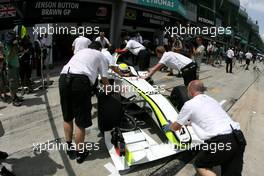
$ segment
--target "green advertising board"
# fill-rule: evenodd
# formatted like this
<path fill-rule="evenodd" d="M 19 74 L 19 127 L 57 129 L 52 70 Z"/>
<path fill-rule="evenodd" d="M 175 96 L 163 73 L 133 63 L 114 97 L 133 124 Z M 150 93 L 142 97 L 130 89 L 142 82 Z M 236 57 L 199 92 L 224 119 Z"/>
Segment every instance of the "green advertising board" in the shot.
<path fill-rule="evenodd" d="M 150 7 L 153 7 L 166 10 L 170 11 L 174 11 L 180 13 L 181 15 L 185 15 L 185 10 L 181 3 L 180 4 L 179 0 L 138 0 L 138 4 Z"/>

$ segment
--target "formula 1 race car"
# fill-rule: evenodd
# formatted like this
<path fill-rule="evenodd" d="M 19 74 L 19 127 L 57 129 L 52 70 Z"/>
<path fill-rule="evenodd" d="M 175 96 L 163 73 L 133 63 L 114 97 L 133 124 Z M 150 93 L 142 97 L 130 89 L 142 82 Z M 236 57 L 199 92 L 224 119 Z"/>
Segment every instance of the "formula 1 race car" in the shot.
<path fill-rule="evenodd" d="M 149 162 L 176 154 L 196 145 L 203 143 L 194 132 L 191 126 L 183 126 L 181 130 L 176 132 L 164 132 L 161 128 L 170 121 L 174 123 L 177 119 L 179 110 L 188 98 L 186 88 L 183 86 L 175 87 L 169 99 L 162 94 L 162 88 L 158 86 L 152 85 L 147 81 L 141 78 L 146 72 L 137 71 L 133 68 L 135 67 L 123 65 L 130 72 L 130 76 L 126 77 L 122 77 L 110 71 L 113 91 L 109 95 L 101 94 L 98 95 L 98 126 L 100 130 L 104 135 L 105 143 L 115 166 L 118 171 L 127 170 L 132 166 Z M 117 61 L 119 55 L 116 52 L 114 55 Z"/>

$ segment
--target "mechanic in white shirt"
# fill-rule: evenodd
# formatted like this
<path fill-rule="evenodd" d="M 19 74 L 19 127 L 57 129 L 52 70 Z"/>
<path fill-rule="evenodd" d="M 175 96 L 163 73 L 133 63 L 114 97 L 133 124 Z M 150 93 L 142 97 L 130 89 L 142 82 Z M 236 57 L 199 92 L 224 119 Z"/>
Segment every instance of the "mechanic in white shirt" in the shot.
<path fill-rule="evenodd" d="M 150 60 L 150 55 L 147 49 L 140 43 L 132 39 L 128 41 L 125 48 L 121 50 L 119 50 L 117 51 L 121 53 L 124 52 L 129 51 L 134 55 L 137 57 L 139 69 L 140 71 L 144 71 L 148 69 L 149 68 Z M 124 38 L 128 38 L 128 36 L 127 36 Z"/>
<path fill-rule="evenodd" d="M 226 73 L 232 73 L 232 69 L 233 65 L 232 66 L 234 55 L 235 57 L 234 52 L 232 48 L 229 48 L 226 54 L 227 55 L 226 58 Z"/>
<path fill-rule="evenodd" d="M 65 136 L 68 148 L 67 153 L 71 159 L 75 155 L 75 151 L 77 157 L 76 159 L 77 163 L 82 163 L 88 155 L 90 153 L 82 148 L 84 144 L 85 134 L 85 129 L 92 125 L 91 109 L 92 109 L 91 101 L 91 97 L 92 87 L 96 80 L 99 73 L 101 76 L 101 80 L 104 86 L 106 92 L 107 87 L 109 84 L 107 77 L 108 77 L 108 66 L 104 59 L 104 55 L 100 52 L 101 48 L 101 44 L 98 42 L 93 42 L 87 49 L 83 49 L 77 52 L 63 68 L 60 75 L 59 82 L 60 101 L 64 122 L 64 128 Z M 75 143 L 77 147 L 77 151 L 72 150 L 73 122 L 75 118 L 76 129 L 75 127 Z"/>
<path fill-rule="evenodd" d="M 156 52 L 158 59 L 160 59 L 158 64 L 157 64 L 153 67 L 150 69 L 148 75 L 143 79 L 147 79 L 151 77 L 152 75 L 163 67 L 166 66 L 169 68 L 174 69 L 176 69 L 182 72 L 183 80 L 184 78 L 184 83 L 186 86 L 188 85 L 190 81 L 195 80 L 197 76 L 196 75 L 197 66 L 196 65 L 191 59 L 181 54 L 170 51 L 171 52 L 165 52 L 165 48 L 162 46 L 160 46 L 156 48 Z"/>
<path fill-rule="evenodd" d="M 105 61 L 111 70 L 112 70 L 119 75 L 123 77 L 129 76 L 129 74 L 125 74 L 120 71 L 119 67 L 116 63 L 116 59 L 112 56 L 111 51 L 109 51 L 106 49 L 102 49 L 101 53 L 102 51 L 102 53 L 105 57 L 104 56 Z"/>
<path fill-rule="evenodd" d="M 183 125 L 191 124 L 192 128 L 200 139 L 204 141 L 202 149 L 197 155 L 197 157 L 194 163 L 195 166 L 199 175 L 204 176 L 216 176 L 216 174 L 210 169 L 215 166 L 221 165 L 222 172 L 221 170 L 222 175 L 241 175 L 243 164 L 243 154 L 245 149 L 246 141 L 243 134 L 240 130 L 240 126 L 239 123 L 233 121 L 227 113 L 223 110 L 221 106 L 217 101 L 210 97 L 204 94 L 205 88 L 201 80 L 195 80 L 190 82 L 188 88 L 188 93 L 191 99 L 185 103 L 180 112 L 177 120 L 173 123 L 170 122 L 166 125 L 162 127 L 165 132 L 167 132 L 171 130 L 174 131 L 180 130 Z M 214 144 L 214 147 L 211 145 Z"/>
<path fill-rule="evenodd" d="M 83 36 L 81 36 L 77 37 L 73 42 L 72 45 L 72 49 L 75 55 L 78 51 L 79 51 L 83 49 L 88 48 L 88 46 L 92 43 L 91 40 Z"/>
<path fill-rule="evenodd" d="M 253 56 L 251 52 L 249 50 L 245 55 L 246 59 L 246 63 L 247 67 L 246 65 L 246 70 L 250 69 L 248 68 L 250 64 L 250 62 Z"/>
<path fill-rule="evenodd" d="M 100 44 L 101 44 L 103 49 L 106 48 L 110 48 L 112 45 L 109 41 L 105 36 L 105 33 L 104 32 L 100 32 L 99 36 L 94 40 L 100 42 Z"/>

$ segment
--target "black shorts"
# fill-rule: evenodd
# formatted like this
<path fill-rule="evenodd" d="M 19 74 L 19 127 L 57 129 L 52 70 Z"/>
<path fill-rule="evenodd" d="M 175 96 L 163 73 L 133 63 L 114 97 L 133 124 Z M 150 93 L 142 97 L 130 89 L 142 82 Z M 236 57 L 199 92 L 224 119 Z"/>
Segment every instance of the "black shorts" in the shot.
<path fill-rule="evenodd" d="M 222 175 L 241 175 L 243 164 L 243 155 L 245 147 L 246 146 L 240 146 L 236 140 L 233 134 L 233 133 L 230 134 L 217 136 L 207 141 L 205 141 L 205 145 L 210 149 L 207 150 L 203 147 L 201 151 L 198 152 L 194 165 L 198 168 L 212 168 L 215 166 L 221 166 L 221 169 Z M 225 146 L 223 150 L 223 147 L 218 147 L 220 146 Z"/>
<path fill-rule="evenodd" d="M 246 59 L 246 64 L 249 65 L 250 63 L 250 59 Z"/>
<path fill-rule="evenodd" d="M 139 70 L 141 71 L 145 71 L 149 68 L 150 60 L 150 56 L 149 52 L 145 49 L 146 50 L 142 50 L 139 52 L 137 57 L 138 57 Z"/>
<path fill-rule="evenodd" d="M 184 78 L 184 85 L 187 86 L 188 86 L 188 84 L 192 81 L 197 79 L 197 64 L 193 62 L 189 64 L 188 65 L 181 69 L 183 80 Z"/>
<path fill-rule="evenodd" d="M 86 128 L 92 125 L 91 114 L 92 105 L 91 104 L 91 90 L 90 81 L 87 76 L 84 75 L 70 74 L 71 76 L 70 81 L 67 80 L 66 74 L 62 74 L 59 79 L 59 83 L 60 101 L 62 110 L 63 118 L 65 122 L 70 122 L 74 119 L 77 126 L 81 128 Z"/>
<path fill-rule="evenodd" d="M 231 64 L 233 60 L 233 59 L 227 57 L 226 59 L 226 63 L 229 64 Z"/>

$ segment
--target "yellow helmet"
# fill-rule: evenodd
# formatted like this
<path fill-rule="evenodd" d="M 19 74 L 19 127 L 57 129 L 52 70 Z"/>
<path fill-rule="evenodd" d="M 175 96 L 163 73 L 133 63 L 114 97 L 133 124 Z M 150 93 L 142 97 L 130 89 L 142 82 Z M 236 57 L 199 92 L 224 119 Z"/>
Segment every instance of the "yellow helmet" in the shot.
<path fill-rule="evenodd" d="M 126 73 L 130 72 L 128 65 L 124 63 L 120 63 L 122 64 L 119 64 L 119 69 L 122 73 Z"/>

